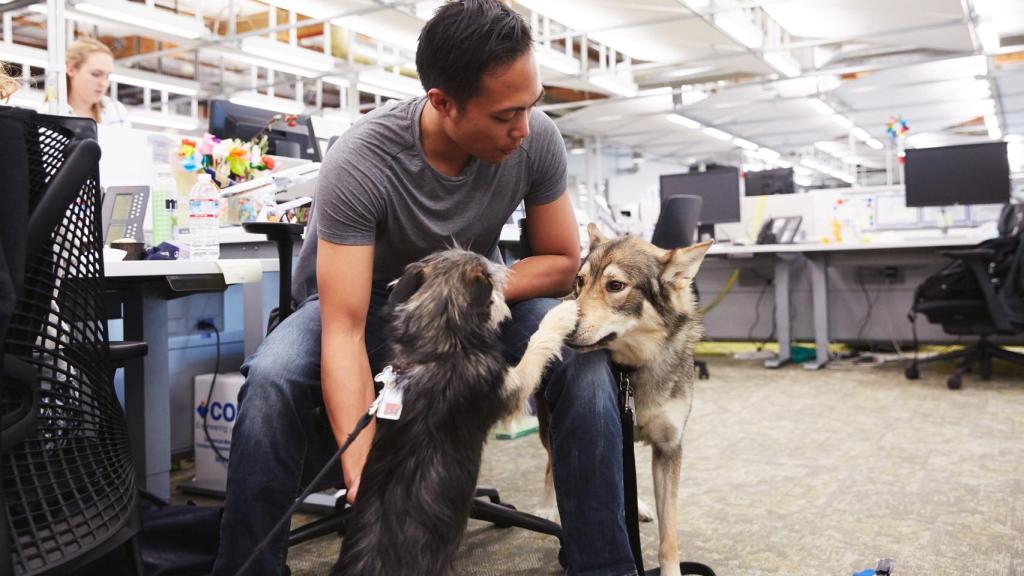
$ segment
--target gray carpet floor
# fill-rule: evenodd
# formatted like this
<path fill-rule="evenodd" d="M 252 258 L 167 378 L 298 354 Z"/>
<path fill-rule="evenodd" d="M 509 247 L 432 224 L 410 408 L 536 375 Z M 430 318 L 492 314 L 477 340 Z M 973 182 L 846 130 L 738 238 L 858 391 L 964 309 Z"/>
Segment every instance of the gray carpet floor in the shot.
<path fill-rule="evenodd" d="M 1024 372 L 998 363 L 991 382 L 965 377 L 963 391 L 949 391 L 944 383 L 949 368 L 926 366 L 919 381 L 904 380 L 902 362 L 864 368 L 838 364 L 816 373 L 794 365 L 770 372 L 755 362 L 708 357 L 712 379 L 699 382 L 686 439 L 680 498 L 680 538 L 683 558 L 708 563 L 721 576 L 847 575 L 873 566 L 880 556 L 896 559 L 896 576 L 1024 576 Z M 550 537 L 471 521 L 457 561 L 459 575 L 560 575 L 557 541 Z M 524 510 L 535 509 L 541 496 L 545 459 L 536 434 L 519 439 L 489 441 L 479 482 L 497 487 L 505 500 Z M 296 576 L 327 574 L 340 546 L 339 538 L 327 537 L 291 549 L 288 563 Z M 641 497 L 654 506 L 649 449 L 637 446 L 638 481 Z M 657 528 L 652 522 L 641 529 L 647 567 L 657 566 Z M 310 515 L 298 515 L 292 525 L 310 521 Z M 185 482 L 188 469 L 175 475 L 175 482 Z"/>

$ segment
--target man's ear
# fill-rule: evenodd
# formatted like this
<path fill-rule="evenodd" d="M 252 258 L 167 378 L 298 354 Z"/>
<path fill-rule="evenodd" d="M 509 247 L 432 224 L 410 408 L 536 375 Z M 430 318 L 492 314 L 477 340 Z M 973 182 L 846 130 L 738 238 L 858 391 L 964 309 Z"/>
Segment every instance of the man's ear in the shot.
<path fill-rule="evenodd" d="M 393 287 L 389 296 L 389 303 L 394 306 L 400 305 L 412 297 L 423 283 L 424 279 L 424 267 L 422 263 L 417 262 L 407 266 L 403 274 L 398 281 L 394 283 Z"/>
<path fill-rule="evenodd" d="M 430 105 L 437 111 L 446 117 L 452 114 L 455 109 L 455 101 L 443 91 L 437 88 L 433 88 L 427 92 L 427 97 Z"/>
<path fill-rule="evenodd" d="M 587 230 L 589 238 L 589 245 L 591 250 L 595 247 L 606 241 L 606 239 L 601 232 L 599 228 L 595 223 L 592 222 L 587 225 Z"/>
<path fill-rule="evenodd" d="M 682 280 L 692 280 L 698 271 L 706 253 L 714 242 L 712 239 L 698 244 L 665 252 L 661 258 L 662 266 L 661 281 L 674 285 Z"/>

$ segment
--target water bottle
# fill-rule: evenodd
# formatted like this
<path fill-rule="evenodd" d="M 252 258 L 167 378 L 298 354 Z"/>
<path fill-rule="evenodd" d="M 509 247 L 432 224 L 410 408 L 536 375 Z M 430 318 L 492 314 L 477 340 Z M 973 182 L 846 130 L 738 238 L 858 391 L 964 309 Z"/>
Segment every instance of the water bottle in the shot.
<path fill-rule="evenodd" d="M 189 239 L 189 259 L 196 260 L 215 260 L 219 258 L 219 242 L 218 238 L 220 197 L 218 188 L 214 185 L 209 174 L 204 173 L 198 175 L 196 183 L 190 191 L 188 213 L 190 234 Z"/>
<path fill-rule="evenodd" d="M 157 246 L 176 237 L 177 219 L 177 186 L 170 167 L 166 165 L 160 165 L 157 170 L 157 178 L 153 186 L 151 197 L 151 208 L 152 224 L 151 245 Z"/>

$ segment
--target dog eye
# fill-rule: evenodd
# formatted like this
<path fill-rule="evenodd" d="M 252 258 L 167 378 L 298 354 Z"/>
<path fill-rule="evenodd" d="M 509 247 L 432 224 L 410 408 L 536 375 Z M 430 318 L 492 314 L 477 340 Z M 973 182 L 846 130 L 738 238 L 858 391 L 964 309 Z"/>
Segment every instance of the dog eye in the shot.
<path fill-rule="evenodd" d="M 606 285 L 606 290 L 609 292 L 619 292 L 625 289 L 626 285 L 625 283 L 617 280 L 610 280 Z"/>

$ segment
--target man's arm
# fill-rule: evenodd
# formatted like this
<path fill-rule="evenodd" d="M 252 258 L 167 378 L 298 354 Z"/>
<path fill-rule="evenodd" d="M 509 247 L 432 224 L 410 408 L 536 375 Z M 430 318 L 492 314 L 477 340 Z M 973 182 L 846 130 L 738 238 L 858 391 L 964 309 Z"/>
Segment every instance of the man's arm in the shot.
<path fill-rule="evenodd" d="M 527 234 L 533 255 L 517 262 L 511 268 L 512 272 L 504 292 L 506 300 L 514 302 L 538 297 L 560 297 L 570 292 L 580 264 L 579 232 L 569 193 L 563 193 L 558 199 L 543 205 L 526 206 L 526 217 Z"/>
<path fill-rule="evenodd" d="M 322 333 L 321 338 L 321 384 L 325 403 L 334 436 L 339 446 L 344 442 L 375 397 L 365 340 L 365 326 L 370 299 L 374 246 L 346 246 L 318 240 L 317 275 L 321 306 Z M 359 481 L 375 432 L 375 425 L 372 421 L 342 455 L 341 460 L 348 502 L 354 502 L 358 491 Z"/>

